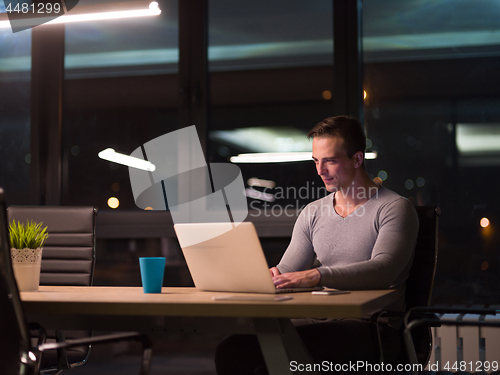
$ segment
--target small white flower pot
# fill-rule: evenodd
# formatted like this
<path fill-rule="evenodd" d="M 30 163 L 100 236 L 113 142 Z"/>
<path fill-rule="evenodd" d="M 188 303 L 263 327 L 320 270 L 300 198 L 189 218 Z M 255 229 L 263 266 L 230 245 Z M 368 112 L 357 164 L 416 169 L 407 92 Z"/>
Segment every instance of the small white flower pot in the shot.
<path fill-rule="evenodd" d="M 38 291 L 40 279 L 40 273 L 42 253 L 43 248 L 31 249 L 26 248 L 24 249 L 17 249 L 11 248 L 11 252 L 13 269 L 19 292 L 28 291 Z"/>

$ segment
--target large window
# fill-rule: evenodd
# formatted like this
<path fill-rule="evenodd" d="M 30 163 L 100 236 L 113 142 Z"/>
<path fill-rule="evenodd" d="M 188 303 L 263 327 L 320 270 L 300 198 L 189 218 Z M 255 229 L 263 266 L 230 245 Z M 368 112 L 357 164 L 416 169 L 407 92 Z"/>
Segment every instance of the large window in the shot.
<path fill-rule="evenodd" d="M 323 118 L 332 115 L 331 93 L 333 82 L 333 15 L 332 2 L 320 0 L 308 1 L 292 0 L 239 2 L 209 1 L 209 65 L 211 88 L 211 102 L 209 146 L 210 161 L 228 162 L 238 155 L 250 153 L 306 152 L 311 150 L 311 143 L 306 138 L 307 131 Z M 320 188 L 321 184 L 310 161 L 257 163 L 249 162 L 238 163 L 245 181 L 251 216 L 258 217 L 264 216 L 278 218 L 284 215 L 294 216 L 302 206 L 324 193 Z"/>
<path fill-rule="evenodd" d="M 159 0 L 159 5 L 162 12 L 160 16 L 150 17 L 75 23 L 66 24 L 65 69 L 65 79 L 84 78 L 136 76 L 176 73 L 178 68 L 178 49 L 177 0 Z M 77 6 L 84 7 L 94 2 L 93 0 L 80 0 Z M 107 1 L 109 8 L 113 9 L 112 2 Z"/>
<path fill-rule="evenodd" d="M 178 59 L 177 0 L 160 1 L 162 15 L 151 17 L 67 24 L 65 42 L 65 105 L 63 127 L 64 142 L 63 171 L 64 177 L 63 204 L 84 204 L 95 205 L 101 210 L 111 210 L 108 200 L 116 197 L 120 209 L 137 209 L 130 187 L 128 167 L 100 159 L 98 153 L 107 148 L 112 148 L 117 152 L 129 154 L 144 143 L 177 128 L 177 118 L 176 107 Z"/>
<path fill-rule="evenodd" d="M 332 2 L 317 0 L 311 0 L 306 2 L 298 0 L 256 0 L 249 2 L 236 2 L 228 0 L 214 0 L 209 2 L 209 58 L 211 71 L 269 68 L 286 68 L 296 66 L 321 66 L 333 64 L 332 11 Z"/>
<path fill-rule="evenodd" d="M 31 53 L 31 29 L 13 34 L 11 28 L 0 28 L 0 157 L 2 161 L 0 165 L 0 185 L 6 192 L 8 204 L 24 204 L 29 203 L 30 191 L 30 164 L 31 160 L 30 147 L 30 91 Z"/>
<path fill-rule="evenodd" d="M 500 12 L 497 1 L 436 1 L 425 3 L 410 1 L 385 1 L 365 0 L 363 6 L 364 85 L 367 95 L 365 102 L 365 114 L 367 134 L 378 157 L 367 164 L 373 175 L 378 175 L 384 179 L 384 185 L 409 198 L 417 205 L 437 205 L 442 208 L 439 257 L 434 299 L 440 303 L 484 304 L 493 303 L 492 297 L 500 293 L 499 262 L 500 239 L 494 231 L 499 224 L 500 199 L 496 193 L 500 162 L 500 151 L 497 137 L 500 120 L 498 81 L 496 71 L 499 62 L 500 26 L 497 22 Z"/>

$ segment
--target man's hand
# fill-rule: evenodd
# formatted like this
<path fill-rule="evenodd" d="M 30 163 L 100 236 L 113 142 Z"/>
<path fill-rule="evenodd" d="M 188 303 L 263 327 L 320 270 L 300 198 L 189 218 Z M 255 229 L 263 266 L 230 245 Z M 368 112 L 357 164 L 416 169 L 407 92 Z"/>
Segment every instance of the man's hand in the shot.
<path fill-rule="evenodd" d="M 277 276 L 281 274 L 278 268 L 276 267 L 272 267 L 271 269 L 270 267 L 270 272 L 272 277 L 273 277 Z"/>
<path fill-rule="evenodd" d="M 321 277 L 320 272 L 316 269 L 312 269 L 303 271 L 280 274 L 278 269 L 275 270 L 279 273 L 274 275 L 272 270 L 276 268 L 274 267 L 269 270 L 273 276 L 273 281 L 276 288 L 303 287 L 313 287 L 318 285 L 320 281 Z"/>

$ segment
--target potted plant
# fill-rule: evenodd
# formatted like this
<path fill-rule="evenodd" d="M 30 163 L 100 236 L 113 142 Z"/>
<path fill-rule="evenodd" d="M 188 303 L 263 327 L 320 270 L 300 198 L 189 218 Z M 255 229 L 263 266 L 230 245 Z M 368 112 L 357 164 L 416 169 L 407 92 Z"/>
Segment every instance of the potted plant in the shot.
<path fill-rule="evenodd" d="M 9 225 L 9 232 L 11 248 L 11 252 L 13 269 L 19 291 L 37 291 L 39 286 L 41 261 L 43 245 L 48 236 L 47 227 L 42 228 L 42 222 L 38 223 L 31 221 L 24 223 L 12 221 Z"/>

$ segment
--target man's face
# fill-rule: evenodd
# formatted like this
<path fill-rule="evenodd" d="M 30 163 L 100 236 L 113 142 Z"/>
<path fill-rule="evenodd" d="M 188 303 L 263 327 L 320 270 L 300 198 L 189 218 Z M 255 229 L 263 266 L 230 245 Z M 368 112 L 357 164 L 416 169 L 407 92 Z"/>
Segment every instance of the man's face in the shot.
<path fill-rule="evenodd" d="M 312 157 L 315 162 L 318 175 L 322 178 L 326 188 L 329 192 L 334 192 L 351 186 L 354 178 L 356 161 L 356 157 L 349 159 L 343 147 L 343 140 L 336 137 L 314 137 L 312 144 Z"/>

